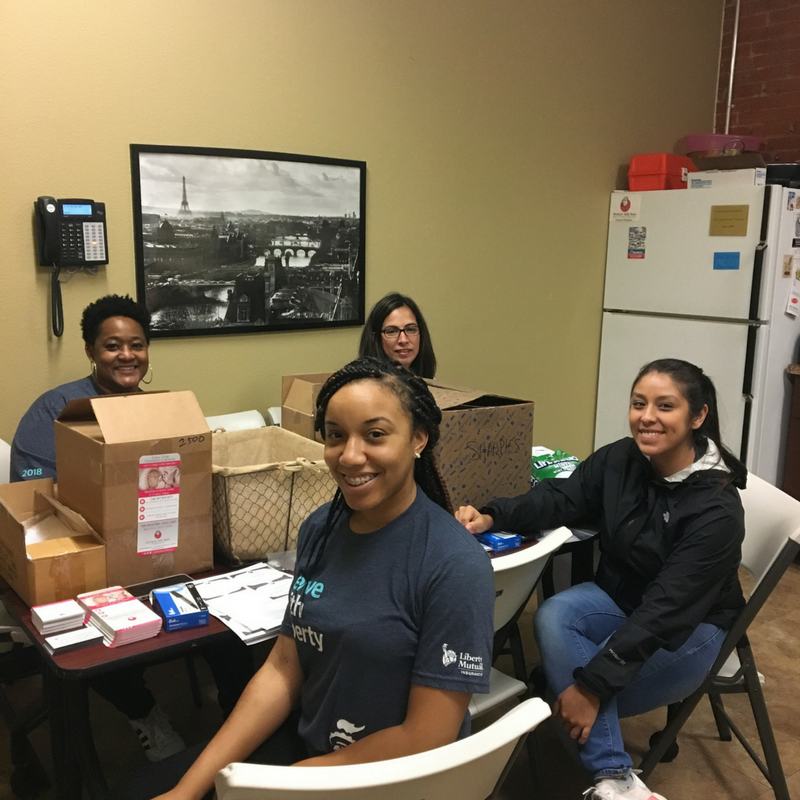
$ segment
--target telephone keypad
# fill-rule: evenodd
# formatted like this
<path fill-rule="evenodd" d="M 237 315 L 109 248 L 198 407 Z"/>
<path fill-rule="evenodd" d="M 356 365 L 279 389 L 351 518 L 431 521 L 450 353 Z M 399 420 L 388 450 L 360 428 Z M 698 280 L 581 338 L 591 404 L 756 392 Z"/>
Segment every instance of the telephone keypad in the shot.
<path fill-rule="evenodd" d="M 83 244 L 85 252 L 85 261 L 105 261 L 106 257 L 105 241 L 104 236 L 104 226 L 102 222 L 83 222 Z"/>

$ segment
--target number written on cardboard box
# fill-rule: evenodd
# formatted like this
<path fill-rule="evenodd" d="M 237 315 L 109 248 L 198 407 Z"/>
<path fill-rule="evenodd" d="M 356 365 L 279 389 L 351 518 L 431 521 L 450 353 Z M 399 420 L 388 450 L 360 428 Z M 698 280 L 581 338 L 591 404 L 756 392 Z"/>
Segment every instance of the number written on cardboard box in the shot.
<path fill-rule="evenodd" d="M 183 447 L 187 445 L 193 444 L 200 443 L 205 441 L 205 435 L 196 435 L 198 436 L 180 437 L 179 440 L 179 447 Z"/>

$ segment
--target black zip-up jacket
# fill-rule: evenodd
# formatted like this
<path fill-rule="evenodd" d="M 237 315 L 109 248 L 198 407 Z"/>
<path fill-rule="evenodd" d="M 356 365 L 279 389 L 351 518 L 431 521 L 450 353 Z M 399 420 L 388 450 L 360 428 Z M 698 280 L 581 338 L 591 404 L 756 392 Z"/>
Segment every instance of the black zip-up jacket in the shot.
<path fill-rule="evenodd" d="M 667 482 L 658 477 L 631 437 L 601 448 L 582 463 L 568 479 L 544 481 L 519 497 L 495 499 L 480 511 L 493 516 L 493 530 L 527 532 L 559 526 L 592 523 L 598 527 L 601 556 L 595 581 L 629 617 L 611 637 L 605 647 L 584 667 L 575 671 L 576 682 L 604 701 L 615 695 L 632 681 L 645 661 L 658 649 L 677 650 L 702 621 L 728 630 L 745 602 L 737 575 L 744 532 L 744 511 L 735 485 L 723 485 L 726 473 L 716 469 L 697 470 L 681 482 Z"/>

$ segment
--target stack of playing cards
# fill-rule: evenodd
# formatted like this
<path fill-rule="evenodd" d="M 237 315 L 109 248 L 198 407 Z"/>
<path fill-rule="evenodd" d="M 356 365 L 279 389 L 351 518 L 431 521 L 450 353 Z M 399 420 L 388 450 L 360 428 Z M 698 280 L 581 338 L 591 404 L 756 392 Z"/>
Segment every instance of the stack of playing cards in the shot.
<path fill-rule="evenodd" d="M 85 611 L 74 599 L 37 606 L 31 607 L 31 620 L 39 633 L 46 636 L 52 634 L 70 630 L 81 627 L 84 623 Z"/>
<path fill-rule="evenodd" d="M 77 596 L 79 601 L 89 612 L 89 623 L 98 629 L 103 635 L 103 641 L 110 648 L 152 637 L 158 634 L 162 626 L 162 619 L 142 602 L 134 598 L 122 587 L 117 586 Z"/>

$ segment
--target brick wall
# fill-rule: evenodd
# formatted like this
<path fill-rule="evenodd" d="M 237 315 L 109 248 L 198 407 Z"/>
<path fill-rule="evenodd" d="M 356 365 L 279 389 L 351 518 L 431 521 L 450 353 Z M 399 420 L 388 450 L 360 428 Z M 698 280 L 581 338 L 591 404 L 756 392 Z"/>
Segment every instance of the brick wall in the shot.
<path fill-rule="evenodd" d="M 741 0 L 737 53 L 734 70 L 733 101 L 729 131 L 734 134 L 754 135 L 763 138 L 762 154 L 767 163 L 800 161 L 800 0 Z M 735 0 L 725 0 L 716 127 L 718 133 L 724 132 L 730 70 L 735 8 Z"/>

